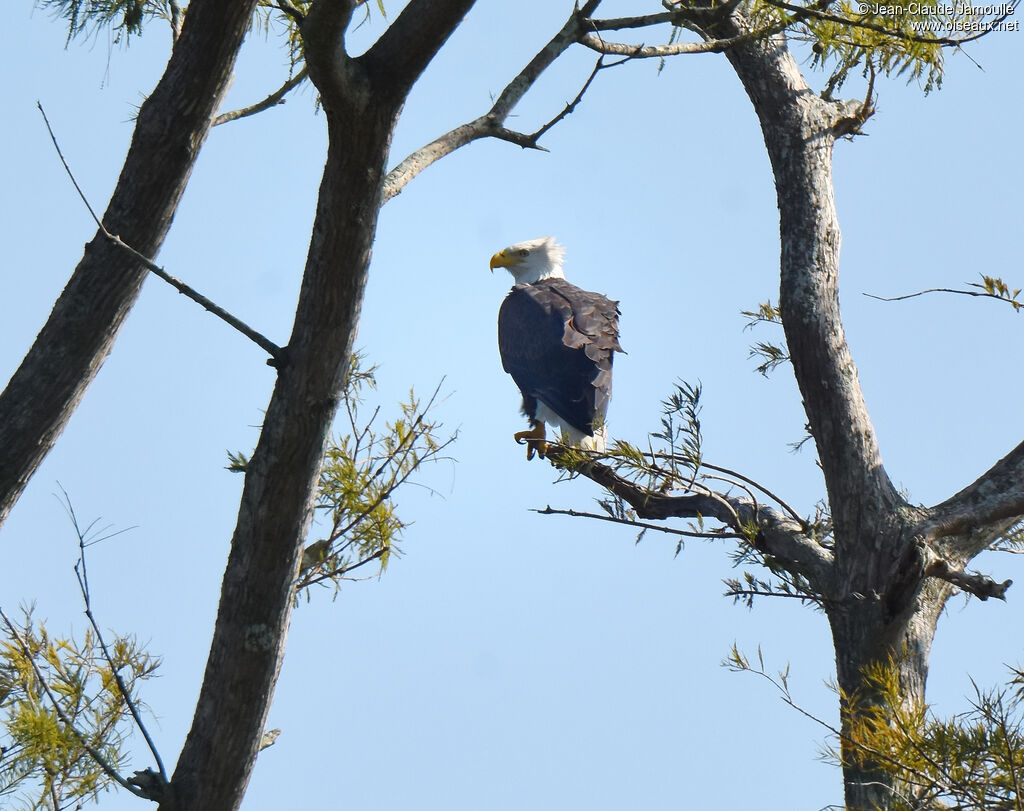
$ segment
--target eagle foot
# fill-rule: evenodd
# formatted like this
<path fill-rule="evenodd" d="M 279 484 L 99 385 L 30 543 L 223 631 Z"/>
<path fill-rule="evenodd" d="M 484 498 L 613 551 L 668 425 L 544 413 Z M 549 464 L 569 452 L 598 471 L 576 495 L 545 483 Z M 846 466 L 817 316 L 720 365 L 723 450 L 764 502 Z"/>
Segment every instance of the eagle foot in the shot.
<path fill-rule="evenodd" d="M 518 432 L 514 434 L 514 438 L 517 444 L 526 444 L 527 448 L 527 461 L 531 460 L 536 452 L 542 460 L 546 457 L 548 446 L 546 442 L 546 433 L 544 423 L 537 423 L 531 430 Z"/>

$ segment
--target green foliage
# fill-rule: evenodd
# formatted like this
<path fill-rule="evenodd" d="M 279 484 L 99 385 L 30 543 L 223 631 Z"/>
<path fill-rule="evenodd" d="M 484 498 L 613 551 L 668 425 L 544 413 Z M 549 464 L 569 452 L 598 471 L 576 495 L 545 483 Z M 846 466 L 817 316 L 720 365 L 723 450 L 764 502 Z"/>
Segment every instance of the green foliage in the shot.
<path fill-rule="evenodd" d="M 751 347 L 748 357 L 761 360 L 755 370 L 766 377 L 776 368 L 790 359 L 787 351 L 778 345 L 767 342 L 758 342 Z M 762 323 L 782 325 L 782 311 L 769 301 L 759 304 L 757 311 L 740 311 L 748 320 L 743 330 L 749 330 Z"/>
<path fill-rule="evenodd" d="M 925 809 L 956 809 L 962 811 L 1020 809 L 1024 800 L 1019 789 L 1024 779 L 1024 670 L 1012 668 L 1009 683 L 984 692 L 976 685 L 966 711 L 942 720 L 927 705 L 907 701 L 899 676 L 899 663 L 892 659 L 864 668 L 861 686 L 853 695 L 840 690 L 843 731 L 803 709 L 790 693 L 788 668 L 775 674 L 767 672 L 760 647 L 754 664 L 734 646 L 722 664 L 731 670 L 751 673 L 770 681 L 785 703 L 831 732 L 834 743 L 825 746 L 825 756 L 837 765 L 846 765 L 891 775 L 895 786 L 890 811 L 921 811 Z"/>
<path fill-rule="evenodd" d="M 756 28 L 785 25 L 789 37 L 812 43 L 812 63 L 815 68 L 832 70 L 824 95 L 828 97 L 840 89 L 852 71 L 859 69 L 866 75 L 905 76 L 908 81 L 918 81 L 927 93 L 941 85 L 944 48 L 975 39 L 986 31 L 997 18 L 974 14 L 969 3 L 912 2 L 903 0 L 887 2 L 840 0 L 833 2 L 814 2 L 803 5 L 776 0 L 755 0 L 750 11 Z"/>
<path fill-rule="evenodd" d="M 67 43 L 77 36 L 82 35 L 92 36 L 105 29 L 110 29 L 113 34 L 113 42 L 128 44 L 132 35 L 141 35 L 144 23 L 153 18 L 166 19 L 176 25 L 182 11 L 175 0 L 38 0 L 38 5 L 66 21 L 68 28 Z"/>
<path fill-rule="evenodd" d="M 308 546 L 303 554 L 297 590 L 330 580 L 337 589 L 342 581 L 355 579 L 352 573 L 376 560 L 379 574 L 384 571 L 392 554 L 399 554 L 398 543 L 408 524 L 399 516 L 392 498 L 398 488 L 409 481 L 414 472 L 424 463 L 441 459 L 443 450 L 455 440 L 455 433 L 442 442 L 437 437 L 442 425 L 428 416 L 437 398 L 437 390 L 425 405 L 410 391 L 408 399 L 399 405 L 400 415 L 379 430 L 374 427 L 380 410 L 378 406 L 365 421 L 360 415 L 364 387 L 374 388 L 374 368 L 361 369 L 359 355 L 354 355 L 344 392 L 344 408 L 350 432 L 330 443 L 320 477 L 317 508 L 328 516 L 329 528 L 327 535 Z"/>
<path fill-rule="evenodd" d="M 259 0 L 249 30 L 266 36 L 283 25 L 284 37 L 289 56 L 289 64 L 293 70 L 304 61 L 303 43 L 300 29 L 301 21 L 307 15 L 312 4 L 312 0 Z M 357 0 L 355 6 L 364 6 L 365 16 L 356 26 L 364 25 L 371 20 L 371 4 L 365 0 Z M 387 16 L 383 0 L 376 0 L 375 6 L 383 19 Z"/>
<path fill-rule="evenodd" d="M 843 696 L 849 740 L 842 753 L 831 752 L 837 760 L 879 768 L 897 778 L 897 794 L 892 808 L 896 811 L 924 808 L 991 809 L 1020 809 L 1022 800 L 1020 788 L 1024 775 L 1024 671 L 1013 667 L 1008 684 L 983 692 L 976 684 L 967 710 L 942 720 L 925 705 L 908 703 L 903 696 L 894 661 L 866 668 L 863 688 L 857 695 Z"/>
<path fill-rule="evenodd" d="M 1017 299 L 1022 290 L 1018 288 L 1011 290 L 1005 282 L 999 277 L 991 277 L 981 274 L 982 283 L 968 283 L 968 286 L 978 288 L 982 290 L 990 296 L 1007 302 L 1018 312 L 1024 307 L 1024 303 Z"/>
<path fill-rule="evenodd" d="M 224 468 L 232 472 L 246 472 L 249 462 L 249 457 L 241 452 L 234 452 L 228 451 L 228 464 Z"/>
<path fill-rule="evenodd" d="M 133 723 L 125 700 L 116 683 L 115 672 L 119 674 L 133 702 L 137 683 L 152 676 L 158 665 L 131 637 L 116 637 L 108 647 L 109 662 L 96 635 L 88 629 L 81 640 L 51 636 L 43 623 L 35 623 L 29 611 L 25 611 L 21 629 L 8 628 L 0 645 L 0 795 L 24 808 L 58 810 L 85 799 L 96 800 L 99 792 L 109 786 L 111 779 L 89 753 L 90 748 L 115 770 L 124 762 L 126 741 Z"/>

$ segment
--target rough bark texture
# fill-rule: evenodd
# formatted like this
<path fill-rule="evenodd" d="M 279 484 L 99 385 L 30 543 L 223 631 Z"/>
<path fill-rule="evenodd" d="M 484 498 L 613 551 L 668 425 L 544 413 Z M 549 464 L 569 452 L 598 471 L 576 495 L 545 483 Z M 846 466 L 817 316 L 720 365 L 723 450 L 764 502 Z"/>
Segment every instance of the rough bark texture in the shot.
<path fill-rule="evenodd" d="M 814 584 L 822 591 L 835 643 L 838 686 L 847 694 L 864 696 L 864 667 L 876 663 L 896 662 L 905 702 L 923 702 L 929 654 L 938 617 L 952 589 L 948 581 L 927 577 L 920 525 L 933 512 L 910 506 L 897 493 L 885 471 L 854 364 L 844 336 L 839 307 L 840 232 L 833 197 L 831 160 L 835 138 L 855 130 L 867 118 L 861 104 L 824 100 L 809 90 L 781 35 L 726 51 L 752 102 L 760 122 L 775 177 L 780 215 L 781 257 L 780 309 L 793 366 L 824 474 L 834 531 L 834 562 L 830 580 Z M 985 483 L 973 485 L 941 509 L 950 518 L 935 534 L 946 535 L 951 526 L 975 535 L 970 554 L 976 554 L 1007 524 L 993 525 L 992 520 L 1020 513 L 1019 480 L 1001 488 L 997 479 L 1020 473 L 1020 448 L 991 470 Z M 892 800 L 892 779 L 877 768 L 847 765 L 844 771 L 847 808 L 859 810 L 888 807 Z M 955 519 L 971 512 L 980 496 L 987 498 L 989 527 Z M 716 27 L 715 36 L 727 38 L 743 33 L 742 19 L 734 18 Z M 1004 498 L 996 498 L 992 491 L 1001 489 Z"/>
<path fill-rule="evenodd" d="M 336 412 L 358 322 L 393 129 L 409 88 L 472 4 L 473 0 L 414 0 L 366 54 L 354 60 L 345 54 L 343 37 L 354 3 L 322 1 L 313 6 L 302 28 L 310 76 L 320 92 L 329 132 L 329 147 L 294 326 L 256 448 L 247 469 L 240 510 L 225 574 L 213 640 L 194 720 L 171 781 L 169 797 L 160 806 L 163 811 L 229 811 L 239 806 L 255 759 L 284 650 L 302 544 L 308 528 L 327 434 Z"/>
<path fill-rule="evenodd" d="M 229 85 L 233 66 L 256 0 L 193 0 L 163 77 L 140 109 L 129 151 L 103 221 L 108 230 L 148 257 L 154 257 L 163 242 L 212 119 Z M 147 271 L 130 256 L 97 232 L 37 338 L 0 397 L 0 522 L 4 521 L 34 472 L 52 447 L 110 351 L 121 326 L 136 299 Z"/>

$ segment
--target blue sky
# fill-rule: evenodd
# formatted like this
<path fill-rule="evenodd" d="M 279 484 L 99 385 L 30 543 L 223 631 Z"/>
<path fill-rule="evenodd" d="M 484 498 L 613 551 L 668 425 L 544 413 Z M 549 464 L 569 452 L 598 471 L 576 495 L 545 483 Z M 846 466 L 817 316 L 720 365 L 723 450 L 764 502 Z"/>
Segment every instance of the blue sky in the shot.
<path fill-rule="evenodd" d="M 825 618 L 788 601 L 762 601 L 751 612 L 722 597 L 722 578 L 733 575 L 724 544 L 693 541 L 674 559 L 674 539 L 649 534 L 639 546 L 628 529 L 534 514 L 547 505 L 589 509 L 599 492 L 589 481 L 553 485 L 553 470 L 525 459 L 510 435 L 522 427 L 517 393 L 496 355 L 495 314 L 511 279 L 486 271 L 489 255 L 511 242 L 552 233 L 566 246 L 569 279 L 622 301 L 622 344 L 609 423 L 612 436 L 639 442 L 657 425 L 658 405 L 677 378 L 703 382 L 706 458 L 754 477 L 806 512 L 824 495 L 812 452 L 787 449 L 804 432 L 799 397 L 787 367 L 764 380 L 746 353 L 759 334 L 744 331 L 740 311 L 777 297 L 778 234 L 773 182 L 753 110 L 723 56 L 698 56 L 605 70 L 576 113 L 546 136 L 544 154 L 497 142 L 473 144 L 426 171 L 383 209 L 357 345 L 378 365 L 379 397 L 385 412 L 413 386 L 425 395 L 445 377 L 438 417 L 459 433 L 454 462 L 432 466 L 398 501 L 411 525 L 400 557 L 380 579 L 316 595 L 295 614 L 270 723 L 284 732 L 257 763 L 244 808 L 255 811 L 291 804 L 359 809 L 819 808 L 842 799 L 839 771 L 814 759 L 825 731 L 783 705 L 769 684 L 719 667 L 733 643 L 778 669 L 790 664 L 793 693 L 809 711 L 834 719 L 833 654 Z M 868 298 L 975 281 L 982 271 L 1023 287 L 1016 237 L 1021 210 L 1019 33 L 1001 33 L 948 56 L 945 87 L 927 97 L 898 80 L 880 82 L 878 112 L 863 137 L 836 145 L 836 196 L 843 233 L 842 294 L 846 327 L 890 475 L 917 503 L 934 504 L 969 483 L 1021 440 L 1021 316 L 994 302 L 940 294 L 888 305 Z M 165 663 L 145 693 L 164 760 L 172 764 L 188 727 L 206 655 L 242 479 L 224 470 L 227 450 L 251 450 L 273 380 L 261 351 L 155 279 L 149 280 L 109 360 L 4 528 L 0 604 L 9 611 L 32 599 L 55 633 L 84 627 L 73 573 L 76 541 L 55 493 L 62 484 L 81 518 L 134 529 L 90 550 L 95 605 L 104 626 L 139 636 Z M 43 102 L 82 187 L 100 209 L 110 194 L 131 134 L 131 114 L 161 73 L 170 38 L 156 23 L 126 51 L 99 38 L 65 47 L 62 25 L 21 2 L 0 35 L 8 90 L 4 93 L 0 378 L 14 370 L 94 232 L 50 145 L 34 102 Z M 158 262 L 280 343 L 289 332 L 324 155 L 325 125 L 307 88 L 276 109 L 213 131 Z M 392 162 L 456 124 L 476 116 L 565 20 L 570 3 L 481 1 L 415 89 L 395 138 Z M 928 698 L 943 712 L 961 709 L 971 676 L 988 685 L 1020 660 L 1020 597 L 1011 589 L 1008 603 L 953 600 L 939 624 Z M 512 124 L 532 131 L 573 97 L 594 62 L 581 48 L 556 65 L 524 102 Z M 253 38 L 246 44 L 228 106 L 249 104 L 281 84 L 287 67 L 279 41 Z M 976 564 L 997 578 L 1024 581 L 1016 557 L 988 555 Z M 134 797 L 109 794 L 101 809 L 139 807 Z M 353 37 L 366 43 L 382 29 L 376 15 Z M 626 14 L 638 4 L 607 2 L 606 16 Z"/>

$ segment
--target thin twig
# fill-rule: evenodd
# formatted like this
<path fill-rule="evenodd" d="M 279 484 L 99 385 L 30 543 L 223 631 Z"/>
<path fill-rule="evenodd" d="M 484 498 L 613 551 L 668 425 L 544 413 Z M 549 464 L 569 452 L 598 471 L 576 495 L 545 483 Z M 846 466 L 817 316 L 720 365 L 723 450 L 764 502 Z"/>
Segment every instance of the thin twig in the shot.
<path fill-rule="evenodd" d="M 589 0 L 582 7 L 575 9 L 561 29 L 502 90 L 488 112 L 447 132 L 410 154 L 390 171 L 385 179 L 382 204 L 399 194 L 409 182 L 434 163 L 463 146 L 480 139 L 490 137 L 516 144 L 524 148 L 543 149 L 535 142 L 539 135 L 533 136 L 506 128 L 504 123 L 515 107 L 544 71 L 572 45 L 581 34 L 583 21 L 596 10 L 601 0 Z"/>
<path fill-rule="evenodd" d="M 168 778 L 162 760 L 156 746 L 120 673 L 113 660 L 91 608 L 91 597 L 87 575 L 85 534 L 81 530 L 68 494 L 62 487 L 65 499 L 65 506 L 79 540 L 80 555 L 78 563 L 74 567 L 85 607 L 85 613 L 96 635 L 103 656 L 110 668 L 119 692 L 137 727 L 142 734 L 155 760 L 161 779 L 167 784 Z"/>
<path fill-rule="evenodd" d="M 610 522 L 645 529 L 655 530 L 664 533 L 678 536 L 709 539 L 741 538 L 745 536 L 737 533 L 720 533 L 685 531 L 674 528 L 626 518 L 618 518 L 613 516 L 566 509 L 558 509 L 548 506 L 543 509 L 534 508 L 532 511 L 542 515 L 563 515 L 573 517 L 581 517 Z"/>
<path fill-rule="evenodd" d="M 817 603 L 823 606 L 833 601 L 821 596 L 803 593 L 793 593 L 781 591 L 767 591 L 755 589 L 728 589 L 723 596 L 736 598 L 745 597 L 779 597 L 796 599 L 813 603 Z M 749 602 L 745 601 L 743 603 L 749 605 Z"/>
<path fill-rule="evenodd" d="M 1007 298 L 992 293 L 980 291 L 970 291 L 947 288 L 931 288 L 908 294 L 891 297 L 884 297 L 865 292 L 863 295 L 878 300 L 888 302 L 904 300 L 924 295 L 930 293 L 950 293 L 976 297 L 986 297 L 1006 302 Z"/>
<path fill-rule="evenodd" d="M 750 485 L 760 491 L 781 506 L 784 511 L 799 524 L 805 531 L 809 528 L 807 522 L 787 503 L 767 488 L 756 481 L 730 469 L 705 462 L 702 459 L 701 466 L 740 480 Z"/>
<path fill-rule="evenodd" d="M 212 126 L 216 126 L 256 114 L 277 105 L 284 103 L 285 96 L 307 78 L 308 72 L 307 67 L 303 66 L 301 70 L 288 80 L 277 90 L 261 101 L 249 106 L 218 115 L 212 122 Z"/>
<path fill-rule="evenodd" d="M 57 153 L 70 179 L 101 233 L 105 238 L 131 255 L 155 275 L 174 287 L 182 294 L 191 299 L 247 337 L 271 355 L 275 365 L 282 363 L 284 359 L 283 349 L 258 332 L 205 297 L 183 282 L 170 275 L 144 255 L 108 231 L 95 212 L 77 181 L 62 151 L 41 103 L 36 102 Z"/>
<path fill-rule="evenodd" d="M 604 53 L 598 59 L 593 69 L 574 99 L 566 105 L 562 111 L 535 132 L 528 136 L 528 140 L 536 145 L 540 138 L 561 121 L 574 112 L 576 108 L 581 102 L 585 94 L 600 71 L 606 69 L 616 67 L 628 61 L 632 58 L 629 54 L 614 62 L 604 63 Z"/>

